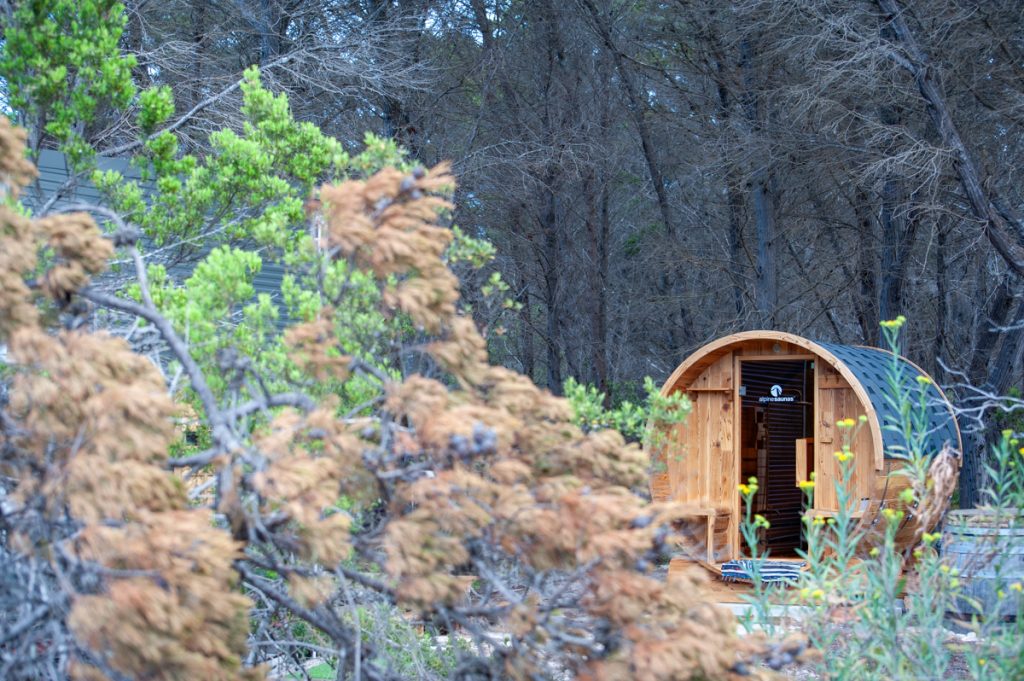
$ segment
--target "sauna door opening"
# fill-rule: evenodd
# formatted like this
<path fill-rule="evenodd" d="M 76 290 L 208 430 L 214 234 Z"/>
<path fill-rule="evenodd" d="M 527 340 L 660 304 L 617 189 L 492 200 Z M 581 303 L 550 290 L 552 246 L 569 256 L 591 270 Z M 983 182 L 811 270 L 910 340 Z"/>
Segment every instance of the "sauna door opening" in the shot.
<path fill-rule="evenodd" d="M 754 512 L 762 515 L 770 522 L 770 528 L 761 531 L 760 552 L 768 551 L 775 557 L 793 556 L 802 543 L 801 521 L 803 496 L 796 484 L 797 455 L 806 456 L 814 435 L 814 361 L 809 359 L 740 360 L 741 450 L 740 482 L 746 482 L 752 475 L 757 477 L 759 486 L 753 502 Z"/>

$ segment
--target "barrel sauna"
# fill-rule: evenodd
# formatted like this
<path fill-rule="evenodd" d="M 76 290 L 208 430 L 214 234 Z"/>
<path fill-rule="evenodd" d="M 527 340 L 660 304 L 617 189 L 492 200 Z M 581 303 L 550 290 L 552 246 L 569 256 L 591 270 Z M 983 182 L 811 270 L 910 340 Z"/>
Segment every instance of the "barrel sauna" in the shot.
<path fill-rule="evenodd" d="M 815 342 L 792 334 L 770 331 L 751 331 L 725 336 L 702 347 L 682 363 L 662 386 L 662 395 L 686 392 L 693 407 L 685 423 L 657 430 L 652 439 L 651 491 L 653 499 L 683 501 L 695 509 L 683 555 L 712 569 L 744 555 L 739 529 L 742 510 L 738 485 L 755 475 L 760 483 L 753 509 L 771 521 L 762 542 L 775 558 L 794 554 L 801 542 L 802 494 L 796 484 L 814 472 L 816 481 L 812 514 L 831 516 L 839 511 L 834 482 L 840 478 L 840 464 L 834 455 L 852 431 L 853 471 L 850 481 L 852 512 L 864 526 L 876 524 L 882 509 L 899 505 L 898 497 L 908 483 L 905 477 L 893 474 L 902 464 L 897 455 L 908 447 L 901 434 L 885 427 L 899 420 L 890 399 L 889 377 L 895 368 L 915 396 L 925 389 L 929 426 L 925 452 L 938 453 L 945 445 L 962 452 L 962 441 L 951 405 L 934 381 L 919 382 L 924 372 L 910 361 L 877 348 Z M 897 536 L 897 542 L 911 542 L 918 524 L 908 512 Z M 850 418 L 859 424 L 847 432 L 836 424 Z"/>

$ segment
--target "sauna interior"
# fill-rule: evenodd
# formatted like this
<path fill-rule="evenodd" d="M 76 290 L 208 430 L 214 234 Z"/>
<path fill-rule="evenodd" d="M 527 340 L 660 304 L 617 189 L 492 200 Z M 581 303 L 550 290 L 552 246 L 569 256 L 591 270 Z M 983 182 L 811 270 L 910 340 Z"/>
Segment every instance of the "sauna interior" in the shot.
<path fill-rule="evenodd" d="M 740 474 L 738 482 L 747 480 L 753 475 L 759 482 L 758 492 L 753 497 L 753 512 L 763 515 L 771 524 L 762 534 L 760 550 L 769 552 L 776 557 L 794 555 L 795 549 L 800 548 L 803 493 L 793 482 L 797 477 L 797 455 L 805 457 L 808 472 L 814 470 L 813 461 L 806 459 L 807 453 L 813 451 L 814 359 L 762 360 L 739 360 L 740 445 Z"/>

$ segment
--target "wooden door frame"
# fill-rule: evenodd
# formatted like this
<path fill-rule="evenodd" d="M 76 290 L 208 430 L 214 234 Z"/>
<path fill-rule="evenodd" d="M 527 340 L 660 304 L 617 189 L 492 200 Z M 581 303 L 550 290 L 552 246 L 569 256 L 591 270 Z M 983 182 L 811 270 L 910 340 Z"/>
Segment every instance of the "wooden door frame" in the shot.
<path fill-rule="evenodd" d="M 733 354 L 734 370 L 733 378 L 734 386 L 733 402 L 734 406 L 734 468 L 742 477 L 742 405 L 740 391 L 742 383 L 742 362 L 747 361 L 811 361 L 813 387 L 812 406 L 812 434 L 814 446 L 817 447 L 819 417 L 818 380 L 818 363 L 822 359 L 814 354 L 805 353 L 795 354 L 765 354 L 743 355 L 735 350 Z M 739 524 L 743 516 L 740 495 L 737 490 L 734 499 L 733 513 L 736 520 L 730 531 L 730 541 L 733 547 L 731 559 L 738 559 L 741 555 Z M 737 485 L 743 482 L 737 480 Z"/>

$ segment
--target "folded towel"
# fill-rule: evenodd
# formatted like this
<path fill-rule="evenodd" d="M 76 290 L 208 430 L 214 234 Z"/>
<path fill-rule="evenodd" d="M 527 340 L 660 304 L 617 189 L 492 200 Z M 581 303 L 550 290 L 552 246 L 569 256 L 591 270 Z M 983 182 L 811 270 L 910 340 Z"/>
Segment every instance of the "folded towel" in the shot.
<path fill-rule="evenodd" d="M 804 562 L 761 560 L 758 565 L 760 578 L 763 583 L 792 583 L 798 579 L 801 569 L 805 566 Z M 722 567 L 722 578 L 726 581 L 753 581 L 753 560 L 738 560 L 724 563 Z"/>

